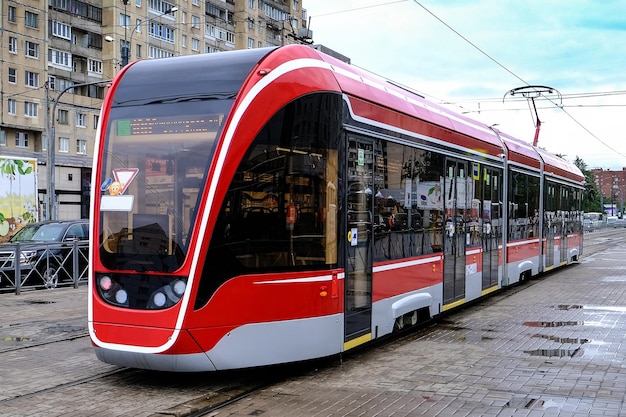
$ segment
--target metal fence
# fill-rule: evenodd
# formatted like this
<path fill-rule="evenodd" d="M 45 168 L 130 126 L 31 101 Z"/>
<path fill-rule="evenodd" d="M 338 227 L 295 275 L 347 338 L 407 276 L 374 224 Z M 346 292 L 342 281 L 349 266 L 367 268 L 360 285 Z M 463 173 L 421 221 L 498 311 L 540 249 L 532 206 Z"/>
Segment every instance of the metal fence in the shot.
<path fill-rule="evenodd" d="M 89 263 L 88 248 L 88 241 L 74 241 L 70 242 L 42 244 L 34 248 L 30 245 L 18 244 L 7 249 L 0 248 L 0 292 L 15 292 L 18 296 L 23 289 L 55 288 L 61 286 L 72 286 L 77 287 L 82 282 L 86 283 L 88 278 L 88 267 Z"/>
<path fill-rule="evenodd" d="M 626 228 L 626 219 L 611 219 L 611 221 L 593 221 L 585 220 L 583 223 L 583 228 L 584 232 L 590 232 L 602 230 L 606 230 L 618 228 Z"/>

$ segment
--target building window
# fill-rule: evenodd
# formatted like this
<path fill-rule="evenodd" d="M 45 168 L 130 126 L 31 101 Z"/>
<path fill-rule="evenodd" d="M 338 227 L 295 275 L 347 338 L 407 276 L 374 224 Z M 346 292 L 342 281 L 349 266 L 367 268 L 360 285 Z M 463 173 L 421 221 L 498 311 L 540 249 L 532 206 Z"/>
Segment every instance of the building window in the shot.
<path fill-rule="evenodd" d="M 186 35 L 182 35 L 181 38 L 181 43 L 182 47 L 186 48 L 187 46 L 187 37 Z"/>
<path fill-rule="evenodd" d="M 130 17 L 131 16 L 120 13 L 120 18 L 119 22 L 120 27 L 122 27 L 129 28 L 130 26 Z"/>
<path fill-rule="evenodd" d="M 135 3 L 136 7 L 141 7 L 141 0 L 135 0 Z"/>
<path fill-rule="evenodd" d="M 150 46 L 149 49 L 148 54 L 149 52 L 149 57 L 153 59 L 164 58 L 173 56 L 173 53 L 169 51 L 162 49 Z"/>
<path fill-rule="evenodd" d="M 16 84 L 17 82 L 17 69 L 15 68 L 9 68 L 8 71 L 8 82 L 12 84 Z"/>
<path fill-rule="evenodd" d="M 168 13 L 175 5 L 162 0 L 148 0 L 148 8 L 152 11 L 159 13 Z"/>
<path fill-rule="evenodd" d="M 63 23 L 61 22 L 53 21 L 52 24 L 52 33 L 54 36 L 69 40 L 73 39 L 72 38 L 72 35 L 71 26 Z"/>
<path fill-rule="evenodd" d="M 79 140 L 81 139 L 77 140 L 77 144 L 76 153 L 79 154 L 83 155 L 87 154 L 87 141 L 85 140 Z"/>
<path fill-rule="evenodd" d="M 192 0 L 192 5 L 197 6 L 199 6 L 199 0 Z"/>
<path fill-rule="evenodd" d="M 141 33 L 141 29 L 142 21 L 141 19 L 136 19 L 136 23 L 134 29 L 137 33 Z"/>
<path fill-rule="evenodd" d="M 192 45 L 191 49 L 194 51 L 199 51 L 199 41 L 198 39 L 192 38 Z"/>
<path fill-rule="evenodd" d="M 205 33 L 207 36 L 215 38 L 216 37 L 217 29 L 214 25 L 208 24 L 206 24 L 205 29 Z"/>
<path fill-rule="evenodd" d="M 7 112 L 8 114 L 12 115 L 16 115 L 16 100 L 12 99 L 8 99 Z"/>
<path fill-rule="evenodd" d="M 27 117 L 37 117 L 38 115 L 38 105 L 37 103 L 29 102 L 25 102 L 24 105 L 24 115 Z"/>
<path fill-rule="evenodd" d="M 200 20 L 198 16 L 192 15 L 191 22 L 192 27 L 195 28 L 199 28 L 200 26 Z"/>
<path fill-rule="evenodd" d="M 88 72 L 92 74 L 102 74 L 103 72 L 103 66 L 102 61 L 90 59 L 88 59 Z"/>
<path fill-rule="evenodd" d="M 136 58 L 142 58 L 142 45 L 138 44 L 137 43 L 135 54 Z"/>
<path fill-rule="evenodd" d="M 252 38 L 248 38 L 248 49 L 253 49 L 254 47 L 254 39 Z"/>
<path fill-rule="evenodd" d="M 9 52 L 15 54 L 17 53 L 17 38 L 15 37 L 11 37 L 10 35 L 9 40 Z"/>
<path fill-rule="evenodd" d="M 15 135 L 15 146 L 18 147 L 23 148 L 27 148 L 29 144 L 28 135 L 28 133 L 22 132 L 16 132 Z"/>
<path fill-rule="evenodd" d="M 25 13 L 25 25 L 28 27 L 34 28 L 38 28 L 38 15 L 34 13 L 27 11 Z"/>
<path fill-rule="evenodd" d="M 72 55 L 69 53 L 58 50 L 52 49 L 48 49 L 48 61 L 51 65 L 64 68 L 62 69 L 71 69 Z"/>
<path fill-rule="evenodd" d="M 36 43 L 28 41 L 26 41 L 25 44 L 25 54 L 27 57 L 38 58 L 39 45 Z"/>
<path fill-rule="evenodd" d="M 248 8 L 253 9 L 255 8 L 255 0 L 248 0 Z"/>
<path fill-rule="evenodd" d="M 174 43 L 174 29 L 162 24 L 152 22 L 149 26 L 149 35 L 155 38 L 163 40 Z"/>
<path fill-rule="evenodd" d="M 59 137 L 58 146 L 58 152 L 67 153 L 69 152 L 69 138 Z"/>
<path fill-rule="evenodd" d="M 16 23 L 16 7 L 12 6 L 9 6 L 8 9 L 8 21 L 12 23 Z"/>
<path fill-rule="evenodd" d="M 25 73 L 25 85 L 31 87 L 38 87 L 38 73 L 27 71 Z"/>
<path fill-rule="evenodd" d="M 97 114 L 93 116 L 93 123 L 94 129 L 97 129 L 99 121 L 99 114 L 98 116 Z"/>
<path fill-rule="evenodd" d="M 79 127 L 86 127 L 86 114 L 82 113 L 77 113 L 76 116 L 76 126 Z"/>
<path fill-rule="evenodd" d="M 6 135 L 6 131 L 4 130 L 0 130 L 0 146 L 6 147 L 7 146 Z"/>
<path fill-rule="evenodd" d="M 206 14 L 212 17 L 215 17 L 221 19 L 225 21 L 227 20 L 227 14 L 226 10 L 221 8 L 216 5 L 206 2 L 205 4 Z"/>
<path fill-rule="evenodd" d="M 58 110 L 57 121 L 58 123 L 64 125 L 68 125 L 68 117 L 69 113 L 68 110 L 60 109 Z"/>

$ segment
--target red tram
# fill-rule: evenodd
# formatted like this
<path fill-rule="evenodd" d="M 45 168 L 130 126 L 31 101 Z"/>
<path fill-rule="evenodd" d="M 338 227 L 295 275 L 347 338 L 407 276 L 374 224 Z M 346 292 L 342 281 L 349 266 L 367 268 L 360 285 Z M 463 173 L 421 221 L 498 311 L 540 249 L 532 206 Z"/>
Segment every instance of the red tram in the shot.
<path fill-rule="evenodd" d="M 125 67 L 113 81 L 102 110 L 93 173 L 91 265 L 90 269 L 89 330 L 98 359 L 112 364 L 165 371 L 209 371 L 283 363 L 333 355 L 391 333 L 539 273 L 579 260 L 582 250 L 583 175 L 574 165 L 478 122 L 434 104 L 396 84 L 339 61 L 312 48 L 292 46 L 140 61 Z"/>

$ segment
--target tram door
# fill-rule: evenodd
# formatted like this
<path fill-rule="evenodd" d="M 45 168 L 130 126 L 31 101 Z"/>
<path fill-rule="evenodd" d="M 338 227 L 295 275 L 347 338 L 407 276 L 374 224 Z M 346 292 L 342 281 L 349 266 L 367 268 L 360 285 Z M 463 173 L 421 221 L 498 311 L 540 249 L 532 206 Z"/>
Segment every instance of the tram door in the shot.
<path fill-rule="evenodd" d="M 371 339 L 372 291 L 373 217 L 374 162 L 373 141 L 349 136 L 347 154 L 347 209 L 345 210 L 347 217 L 346 225 L 347 229 L 345 244 L 345 347 L 350 348 Z"/>
<path fill-rule="evenodd" d="M 486 290 L 498 284 L 499 259 L 499 246 L 502 242 L 502 208 L 500 204 L 502 200 L 502 170 L 488 167 L 485 167 L 480 180 L 483 186 L 482 215 L 482 250 L 483 254 L 482 259 L 482 289 Z"/>
<path fill-rule="evenodd" d="M 447 158 L 444 182 L 444 210 L 445 214 L 443 247 L 444 255 L 444 305 L 463 299 L 465 295 L 466 249 L 466 243 L 467 235 L 466 226 L 471 205 L 471 199 L 468 194 L 467 187 L 467 162 Z"/>

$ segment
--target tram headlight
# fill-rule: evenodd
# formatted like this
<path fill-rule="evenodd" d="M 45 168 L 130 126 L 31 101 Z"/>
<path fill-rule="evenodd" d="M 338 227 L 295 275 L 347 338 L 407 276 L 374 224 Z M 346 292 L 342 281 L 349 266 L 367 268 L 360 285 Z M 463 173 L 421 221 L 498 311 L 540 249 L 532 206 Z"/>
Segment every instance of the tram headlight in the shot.
<path fill-rule="evenodd" d="M 154 294 L 152 298 L 152 301 L 157 308 L 161 308 L 165 306 L 167 299 L 166 295 L 162 292 L 159 291 Z"/>
<path fill-rule="evenodd" d="M 116 302 L 122 305 L 125 305 L 128 301 L 128 296 L 127 292 L 123 289 L 120 289 L 115 292 L 115 298 Z"/>
<path fill-rule="evenodd" d="M 161 309 L 170 307 L 179 302 L 186 289 L 186 281 L 179 279 L 175 280 L 162 286 L 154 291 L 150 296 L 147 306 L 148 309 Z"/>
<path fill-rule="evenodd" d="M 172 284 L 172 288 L 175 294 L 180 298 L 184 294 L 186 287 L 186 283 L 181 280 L 177 280 Z"/>

